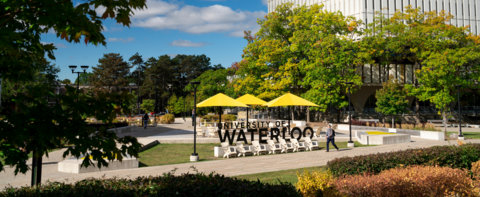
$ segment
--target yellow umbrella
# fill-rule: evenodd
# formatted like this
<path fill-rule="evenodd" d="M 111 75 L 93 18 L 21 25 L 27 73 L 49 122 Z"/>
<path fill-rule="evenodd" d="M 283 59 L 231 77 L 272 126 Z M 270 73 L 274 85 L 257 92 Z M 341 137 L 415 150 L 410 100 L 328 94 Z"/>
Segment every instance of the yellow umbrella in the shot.
<path fill-rule="evenodd" d="M 246 94 L 241 97 L 236 99 L 238 101 L 247 105 L 263 105 L 267 103 L 267 102 L 254 96 L 249 94 Z M 247 116 L 246 121 L 247 119 L 247 126 L 248 124 L 248 109 L 250 108 L 247 108 Z"/>
<path fill-rule="evenodd" d="M 248 106 L 232 98 L 221 93 L 218 94 L 207 99 L 197 104 L 197 107 L 218 107 L 227 106 L 244 107 L 248 107 Z M 221 112 L 219 115 L 219 126 L 220 128 L 221 120 Z"/>
<path fill-rule="evenodd" d="M 263 105 L 264 106 L 272 107 L 283 106 L 288 106 L 288 113 L 290 117 L 290 106 L 312 106 L 319 107 L 319 106 L 309 101 L 290 93 L 287 93 L 282 96 L 275 99 Z M 290 122 L 291 116 L 288 121 L 289 128 L 290 130 Z"/>
<path fill-rule="evenodd" d="M 290 93 L 286 93 L 286 94 L 271 101 L 263 105 L 264 106 L 272 107 L 283 106 L 312 106 L 319 107 L 319 106 L 309 101 Z"/>

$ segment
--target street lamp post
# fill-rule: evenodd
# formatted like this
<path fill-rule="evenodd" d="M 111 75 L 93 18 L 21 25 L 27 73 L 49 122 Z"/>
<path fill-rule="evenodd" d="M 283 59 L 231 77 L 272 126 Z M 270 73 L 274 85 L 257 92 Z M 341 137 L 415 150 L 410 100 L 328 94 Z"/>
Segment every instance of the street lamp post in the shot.
<path fill-rule="evenodd" d="M 186 122 L 185 117 L 186 113 L 185 108 L 185 99 L 186 101 L 185 92 L 186 82 L 185 80 L 187 79 L 184 79 L 182 83 L 183 85 L 183 102 L 184 100 L 183 105 L 184 103 L 183 108 L 182 112 L 183 111 L 182 113 L 183 115 L 183 122 Z"/>
<path fill-rule="evenodd" d="M 349 109 L 348 113 L 349 119 L 349 130 L 350 140 L 348 142 L 348 147 L 354 147 L 354 142 L 352 140 L 351 123 L 351 105 L 350 86 L 353 85 L 353 82 L 345 82 L 345 83 L 348 87 L 348 99 L 349 97 L 348 101 Z"/>
<path fill-rule="evenodd" d="M 173 94 L 172 84 L 168 84 L 167 86 L 169 91 L 170 90 L 171 93 L 170 98 Z M 167 101 L 167 107 L 168 105 L 168 99 Z M 173 113 L 172 113 L 173 115 L 175 114 Z"/>
<path fill-rule="evenodd" d="M 157 101 L 157 80 L 158 78 L 154 75 L 148 75 L 151 77 L 155 79 L 155 102 L 154 106 L 155 104 L 154 109 L 154 119 L 156 125 L 156 117 Z M 160 74 L 159 76 L 161 76 Z"/>
<path fill-rule="evenodd" d="M 199 157 L 197 153 L 196 152 L 196 113 L 197 115 L 196 106 L 196 94 L 197 86 L 201 83 L 197 81 L 193 81 L 189 83 L 192 84 L 194 89 L 194 110 L 195 114 L 193 116 L 193 121 L 192 119 L 194 126 L 194 133 L 193 131 L 194 139 L 194 152 L 190 157 L 190 161 L 198 161 L 199 159 Z"/>
<path fill-rule="evenodd" d="M 464 136 L 462 135 L 461 124 L 461 115 L 460 102 L 459 91 L 462 86 L 463 85 L 455 85 L 455 86 L 457 89 L 458 108 L 459 120 L 459 132 L 458 139 L 463 140 L 464 140 Z"/>
<path fill-rule="evenodd" d="M 81 73 L 86 73 L 86 70 L 90 67 L 85 65 L 81 66 L 81 70 L 82 68 L 83 72 L 74 72 L 74 70 L 78 67 L 75 65 L 70 65 L 69 67 L 72 71 L 72 73 L 77 73 L 77 93 L 79 89 L 79 80 L 80 82 L 79 75 Z"/>

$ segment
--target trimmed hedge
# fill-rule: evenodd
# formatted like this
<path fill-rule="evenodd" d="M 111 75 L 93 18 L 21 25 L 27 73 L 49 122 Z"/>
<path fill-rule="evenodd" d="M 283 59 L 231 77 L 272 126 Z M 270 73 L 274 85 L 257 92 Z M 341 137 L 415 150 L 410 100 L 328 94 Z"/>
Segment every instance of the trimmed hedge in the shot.
<path fill-rule="evenodd" d="M 256 181 L 241 180 L 214 173 L 206 174 L 202 173 L 192 174 L 187 173 L 177 176 L 169 173 L 162 176 L 138 177 L 134 179 L 87 179 L 72 184 L 68 184 L 56 182 L 52 183 L 48 183 L 38 188 L 23 187 L 21 188 L 8 188 L 4 191 L 0 192 L 0 196 L 66 196 L 71 197 L 76 196 L 87 197 L 104 196 L 243 196 L 301 196 L 294 186 L 288 183 L 273 184 L 263 183 Z"/>
<path fill-rule="evenodd" d="M 472 144 L 470 143 L 462 146 L 436 146 L 427 148 L 411 149 L 391 152 L 366 155 L 351 157 L 344 157 L 335 159 L 327 163 L 327 167 L 330 169 L 334 176 L 351 175 L 362 174 L 366 172 L 377 174 L 384 170 L 386 170 L 401 166 L 420 165 L 435 166 L 433 165 L 446 166 L 453 168 L 466 169 L 470 170 L 472 166 L 472 163 L 480 160 L 480 144 Z"/>

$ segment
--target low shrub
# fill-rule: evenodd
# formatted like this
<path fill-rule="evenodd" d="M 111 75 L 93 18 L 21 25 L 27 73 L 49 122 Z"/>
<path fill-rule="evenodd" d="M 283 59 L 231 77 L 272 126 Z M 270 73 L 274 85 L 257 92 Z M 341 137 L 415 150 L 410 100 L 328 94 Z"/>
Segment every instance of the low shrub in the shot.
<path fill-rule="evenodd" d="M 18 188 L 7 188 L 2 192 L 0 192 L 0 196 L 67 196 L 71 197 L 76 196 L 86 196 L 90 197 L 99 196 L 243 196 L 301 196 L 292 184 L 287 183 L 271 184 L 255 181 L 242 180 L 212 173 L 208 174 L 199 173 L 195 174 L 184 174 L 177 176 L 170 173 L 161 176 L 139 177 L 132 179 L 87 179 L 72 184 L 68 184 L 56 182 L 45 184 L 37 188 L 26 187 Z"/>
<path fill-rule="evenodd" d="M 453 168 L 466 169 L 470 170 L 472 166 L 472 162 L 480 161 L 480 144 L 472 144 L 471 143 L 461 146 L 437 146 L 426 148 L 412 149 L 383 153 L 364 155 L 352 157 L 347 157 L 337 158 L 328 162 L 327 166 L 331 171 L 334 176 L 349 175 L 361 174 L 366 172 L 370 172 L 376 174 L 384 170 L 392 169 L 401 165 L 409 166 L 412 165 L 427 165 L 432 166 L 436 165 L 443 166 L 449 166 Z"/>
<path fill-rule="evenodd" d="M 335 190 L 333 188 L 333 184 L 335 179 L 330 171 L 328 170 L 325 171 L 317 170 L 310 173 L 309 171 L 305 169 L 303 174 L 297 173 L 298 182 L 294 185 L 304 197 L 313 197 L 318 196 L 320 191 L 324 196 L 332 196 L 335 194 Z"/>
<path fill-rule="evenodd" d="M 232 114 L 223 114 L 222 117 L 222 121 L 235 121 L 237 120 L 237 116 Z M 202 117 L 202 121 L 206 120 L 208 121 L 217 120 L 219 119 L 219 115 L 206 115 Z"/>
<path fill-rule="evenodd" d="M 386 196 L 390 197 L 417 196 L 474 196 L 473 180 L 469 176 L 468 171 L 446 167 L 422 166 L 411 166 L 406 168 L 397 168 L 384 171 L 377 175 L 370 175 L 366 173 L 362 175 L 354 175 L 336 179 L 333 184 L 341 196 L 374 196 L 382 197 Z"/>
<path fill-rule="evenodd" d="M 164 123 L 165 121 L 167 125 L 168 124 L 175 122 L 175 118 L 173 114 L 164 114 L 166 115 L 162 116 Z"/>

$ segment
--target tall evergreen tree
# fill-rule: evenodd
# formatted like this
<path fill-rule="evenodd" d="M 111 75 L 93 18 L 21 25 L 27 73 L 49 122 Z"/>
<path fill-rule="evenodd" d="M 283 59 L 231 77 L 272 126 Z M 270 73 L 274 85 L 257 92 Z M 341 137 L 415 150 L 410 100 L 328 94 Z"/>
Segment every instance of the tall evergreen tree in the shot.
<path fill-rule="evenodd" d="M 124 61 L 122 56 L 117 53 L 109 53 L 100 58 L 98 62 L 101 63 L 97 67 L 93 67 L 93 74 L 91 77 L 91 82 L 95 89 L 102 89 L 110 91 L 114 88 L 114 91 L 119 91 L 121 87 L 128 86 L 128 82 L 127 77 L 130 72 L 130 67 L 128 63 Z"/>

